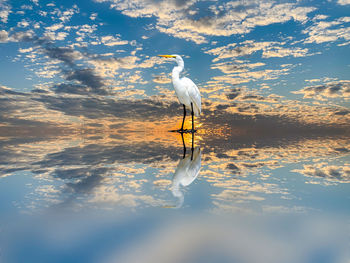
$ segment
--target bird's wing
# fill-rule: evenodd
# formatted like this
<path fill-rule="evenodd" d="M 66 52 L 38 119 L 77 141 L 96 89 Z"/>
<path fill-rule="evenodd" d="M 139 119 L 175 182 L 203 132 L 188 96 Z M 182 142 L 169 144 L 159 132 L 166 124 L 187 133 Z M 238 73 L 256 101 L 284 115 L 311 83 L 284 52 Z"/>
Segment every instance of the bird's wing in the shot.
<path fill-rule="evenodd" d="M 193 102 L 194 106 L 195 115 L 198 117 L 201 111 L 201 97 L 200 92 L 198 88 L 194 82 L 190 79 L 186 77 L 183 77 L 181 80 L 184 84 L 187 89 L 187 90 L 192 102 Z"/>

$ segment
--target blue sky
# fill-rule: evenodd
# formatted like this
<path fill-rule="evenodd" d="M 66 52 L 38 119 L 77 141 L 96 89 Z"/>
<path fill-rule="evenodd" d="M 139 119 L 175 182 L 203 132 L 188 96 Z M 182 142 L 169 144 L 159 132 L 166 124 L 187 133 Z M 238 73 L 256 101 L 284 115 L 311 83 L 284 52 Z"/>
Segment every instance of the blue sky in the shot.
<path fill-rule="evenodd" d="M 185 1 L 118 1 L 83 1 L 75 3 L 71 1 L 1 1 L 1 70 L 4 74 L 0 84 L 19 90 L 31 91 L 37 85 L 52 82 L 67 81 L 63 75 L 65 64 L 60 61 L 53 62 L 54 56 L 46 59 L 42 51 L 43 47 L 32 41 L 25 41 L 21 34 L 38 38 L 59 48 L 65 47 L 70 48 L 76 52 L 75 62 L 82 68 L 92 68 L 95 74 L 110 82 L 104 88 L 115 86 L 119 88 L 145 90 L 145 96 L 159 93 L 155 86 L 171 89 L 168 79 L 171 66 L 154 57 L 160 53 L 177 53 L 185 56 L 186 73 L 197 82 L 205 96 L 214 89 L 219 89 L 216 94 L 225 94 L 233 86 L 246 87 L 250 90 L 265 94 L 272 93 L 298 99 L 304 95 L 316 99 L 320 94 L 311 95 L 302 89 L 307 86 L 326 85 L 331 82 L 337 82 L 348 79 L 349 70 L 349 16 L 350 4 L 346 1 Z M 333 96 L 344 106 L 344 99 L 348 99 L 349 92 L 340 92 Z M 103 58 L 108 61 L 108 65 L 104 65 L 97 57 Z M 295 96 L 290 92 L 301 90 L 300 95 Z M 325 92 L 321 97 L 327 97 Z M 261 87 L 269 90 L 265 92 Z"/>

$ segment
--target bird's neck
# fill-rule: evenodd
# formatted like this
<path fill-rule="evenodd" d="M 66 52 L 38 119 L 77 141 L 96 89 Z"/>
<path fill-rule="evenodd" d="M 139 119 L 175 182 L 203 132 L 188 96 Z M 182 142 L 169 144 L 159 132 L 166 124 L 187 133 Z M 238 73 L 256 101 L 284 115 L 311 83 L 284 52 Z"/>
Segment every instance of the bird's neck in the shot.
<path fill-rule="evenodd" d="M 176 81 L 178 81 L 180 77 L 180 73 L 184 68 L 184 63 L 182 62 L 183 63 L 178 63 L 178 65 L 173 68 L 172 73 L 172 78 L 173 82 Z"/>

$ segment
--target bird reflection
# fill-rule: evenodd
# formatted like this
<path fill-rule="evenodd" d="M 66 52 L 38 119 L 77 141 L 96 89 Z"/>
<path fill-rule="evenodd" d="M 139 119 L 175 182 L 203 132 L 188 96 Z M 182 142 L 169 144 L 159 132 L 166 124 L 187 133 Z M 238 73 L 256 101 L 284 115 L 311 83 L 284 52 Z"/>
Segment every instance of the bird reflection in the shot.
<path fill-rule="evenodd" d="M 177 167 L 172 180 L 172 185 L 171 189 L 173 196 L 178 199 L 176 205 L 171 207 L 178 208 L 182 207 L 184 200 L 184 195 L 181 189 L 181 186 L 185 187 L 190 185 L 197 177 L 199 174 L 201 166 L 201 150 L 199 147 L 193 148 L 195 134 L 192 132 L 192 140 L 191 153 L 186 155 L 186 147 L 184 139 L 183 134 L 181 134 L 183 145 L 183 157 L 180 161 Z"/>

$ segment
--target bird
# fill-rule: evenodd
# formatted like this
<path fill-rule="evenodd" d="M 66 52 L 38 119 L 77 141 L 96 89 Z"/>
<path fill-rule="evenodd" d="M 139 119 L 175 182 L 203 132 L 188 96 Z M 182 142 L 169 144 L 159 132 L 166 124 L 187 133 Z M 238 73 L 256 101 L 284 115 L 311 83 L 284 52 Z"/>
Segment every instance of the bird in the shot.
<path fill-rule="evenodd" d="M 179 101 L 183 106 L 183 118 L 181 128 L 175 131 L 182 133 L 185 132 L 189 132 L 193 133 L 196 132 L 194 125 L 194 114 L 197 118 L 201 112 L 201 97 L 200 92 L 198 88 L 194 82 L 190 79 L 186 77 L 180 78 L 180 74 L 184 67 L 184 61 L 180 55 L 175 54 L 173 55 L 157 55 L 164 58 L 169 58 L 177 63 L 177 66 L 174 67 L 172 71 L 172 81 L 174 89 Z M 186 108 L 191 110 L 192 122 L 192 130 L 184 130 L 184 124 L 186 116 Z"/>

